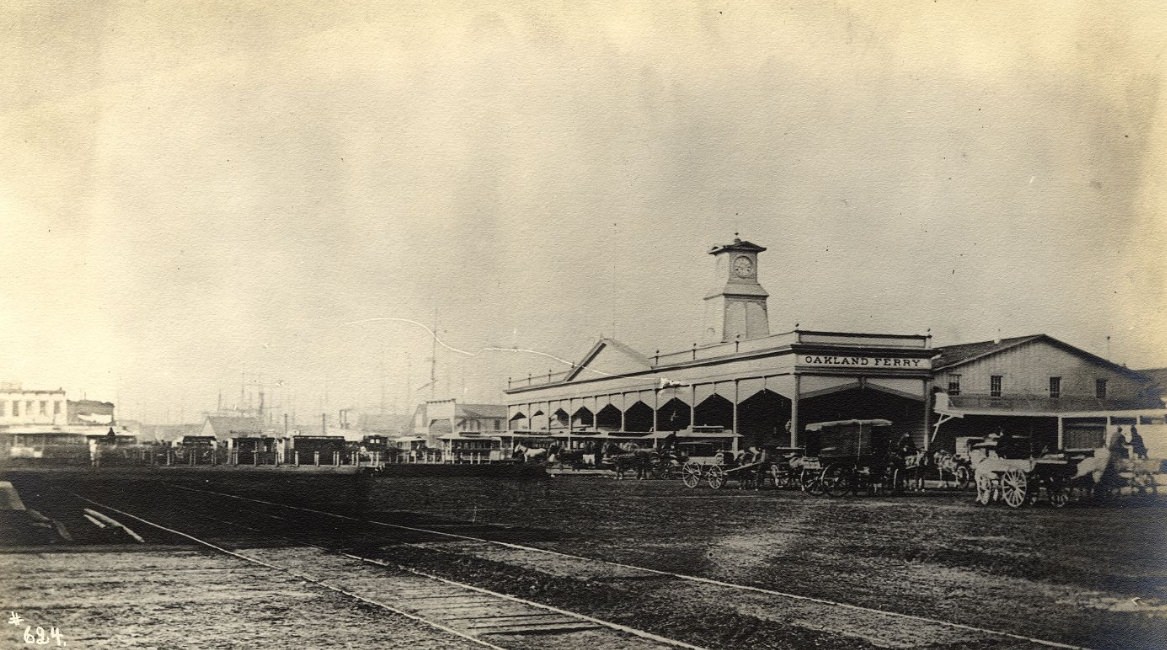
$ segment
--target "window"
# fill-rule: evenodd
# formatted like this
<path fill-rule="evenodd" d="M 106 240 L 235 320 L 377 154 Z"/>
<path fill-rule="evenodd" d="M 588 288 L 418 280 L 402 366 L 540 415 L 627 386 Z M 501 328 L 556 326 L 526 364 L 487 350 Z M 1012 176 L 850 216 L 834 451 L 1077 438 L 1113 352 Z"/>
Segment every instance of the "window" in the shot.
<path fill-rule="evenodd" d="M 950 374 L 948 381 L 948 395 L 960 395 L 960 384 L 961 374 Z"/>
<path fill-rule="evenodd" d="M 20 416 L 20 407 L 19 409 L 20 404 L 18 400 L 12 400 L 12 416 Z"/>
<path fill-rule="evenodd" d="M 992 375 L 990 379 L 990 397 L 1001 397 L 1002 391 L 1002 381 L 1003 377 L 1000 375 Z"/>
<path fill-rule="evenodd" d="M 1101 399 L 1107 399 L 1107 379 L 1096 379 L 1095 386 L 1096 398 Z"/>
<path fill-rule="evenodd" d="M 54 415 L 59 415 L 61 412 L 61 402 L 59 401 L 54 401 Z"/>
<path fill-rule="evenodd" d="M 47 401 L 41 400 L 39 403 L 39 411 L 40 415 L 45 416 L 47 415 Z"/>
<path fill-rule="evenodd" d="M 1060 398 L 1061 386 L 1061 377 L 1049 377 L 1049 398 Z"/>
<path fill-rule="evenodd" d="M 0 416 L 4 416 L 5 415 L 6 407 L 7 402 L 4 400 L 0 400 Z"/>

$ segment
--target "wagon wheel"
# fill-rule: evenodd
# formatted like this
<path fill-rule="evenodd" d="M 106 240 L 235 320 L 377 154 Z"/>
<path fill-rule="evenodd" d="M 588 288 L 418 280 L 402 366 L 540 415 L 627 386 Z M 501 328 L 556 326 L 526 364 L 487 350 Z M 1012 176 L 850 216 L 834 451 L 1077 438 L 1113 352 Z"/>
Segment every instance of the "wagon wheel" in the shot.
<path fill-rule="evenodd" d="M 977 505 L 987 506 L 992 502 L 993 494 L 993 479 L 986 474 L 976 474 L 976 488 L 977 492 L 976 501 Z"/>
<path fill-rule="evenodd" d="M 961 465 L 956 468 L 954 474 L 956 485 L 959 490 L 964 490 L 968 488 L 972 480 L 971 471 L 968 467 Z"/>
<path fill-rule="evenodd" d="M 824 487 L 821 478 L 821 473 L 811 470 L 804 469 L 802 473 L 801 480 L 804 491 L 815 496 L 819 496 L 824 494 Z"/>
<path fill-rule="evenodd" d="M 695 488 L 699 485 L 703 473 L 701 464 L 694 461 L 690 461 L 685 464 L 682 469 L 682 479 L 685 486 L 689 488 Z"/>
<path fill-rule="evenodd" d="M 1153 497 L 1157 495 L 1157 487 L 1154 474 L 1145 470 L 1139 470 L 1134 473 L 1131 479 L 1132 492 L 1136 495 L 1143 497 Z"/>
<path fill-rule="evenodd" d="M 718 489 L 724 486 L 727 480 L 726 471 L 719 465 L 712 465 L 706 469 L 706 480 L 711 488 Z"/>
<path fill-rule="evenodd" d="M 892 472 L 891 477 L 891 493 L 895 495 L 901 495 L 905 490 L 907 478 L 907 470 L 899 468 L 895 468 Z"/>
<path fill-rule="evenodd" d="M 1056 480 L 1050 482 L 1047 486 L 1047 491 L 1050 504 L 1056 508 L 1063 508 L 1070 500 L 1070 492 L 1061 480 Z"/>
<path fill-rule="evenodd" d="M 1065 508 L 1065 504 L 1070 503 L 1070 493 L 1069 484 L 1060 476 L 1049 477 L 1049 479 L 1046 484 L 1046 494 L 1049 498 L 1049 504 L 1054 506 L 1054 508 Z"/>
<path fill-rule="evenodd" d="M 1028 481 L 1024 472 L 1017 468 L 1009 468 L 1004 473 L 1001 478 L 1002 497 L 1006 504 L 1012 508 L 1018 508 L 1025 504 L 1027 495 L 1027 485 Z"/>
<path fill-rule="evenodd" d="M 838 497 L 843 496 L 851 492 L 854 487 L 853 473 L 848 469 L 841 466 L 830 466 L 823 472 L 822 479 L 822 486 L 826 495 L 833 497 Z"/>

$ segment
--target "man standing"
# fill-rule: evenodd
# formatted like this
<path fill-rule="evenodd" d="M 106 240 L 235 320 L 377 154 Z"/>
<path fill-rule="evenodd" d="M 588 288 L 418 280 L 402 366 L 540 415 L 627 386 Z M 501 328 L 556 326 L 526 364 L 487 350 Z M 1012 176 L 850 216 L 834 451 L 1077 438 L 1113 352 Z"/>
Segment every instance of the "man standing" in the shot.
<path fill-rule="evenodd" d="M 1146 460 L 1148 458 L 1145 443 L 1138 431 L 1135 425 L 1132 424 L 1130 431 L 1130 443 L 1131 449 L 1136 459 Z"/>

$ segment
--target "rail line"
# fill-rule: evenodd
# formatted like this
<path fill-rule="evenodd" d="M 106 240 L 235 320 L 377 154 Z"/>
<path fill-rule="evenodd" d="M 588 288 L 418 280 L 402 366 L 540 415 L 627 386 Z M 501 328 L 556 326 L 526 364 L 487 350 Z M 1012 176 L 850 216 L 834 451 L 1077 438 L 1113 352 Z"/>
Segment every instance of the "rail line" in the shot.
<path fill-rule="evenodd" d="M 367 604 L 375 606 L 482 646 L 496 650 L 506 650 L 505 646 L 496 645 L 475 635 L 361 594 L 284 566 L 236 552 L 205 539 L 162 525 L 121 509 L 74 494 L 78 499 L 174 535 L 180 536 L 197 544 L 238 559 L 287 574 Z M 602 619 L 501 593 L 434 575 L 405 566 L 342 551 L 341 556 L 367 564 L 396 569 L 433 582 L 550 613 L 563 618 L 572 619 L 633 636 L 667 647 L 683 648 L 687 650 L 705 650 L 701 647 Z M 584 628 L 575 627 L 556 620 L 531 622 L 531 614 L 514 614 L 494 617 L 503 622 L 498 627 L 538 632 L 577 631 Z M 200 518 L 256 532 L 267 532 L 237 522 L 196 514 Z M 329 552 L 327 548 L 301 539 L 279 536 L 299 545 Z M 199 490 L 170 485 L 171 488 L 228 497 L 235 496 L 207 490 Z M 519 617 L 529 617 L 519 624 L 510 622 Z M 442 593 L 421 596 L 431 598 L 443 598 Z M 454 607 L 467 606 L 465 602 L 451 605 Z M 273 515 L 264 515 L 271 518 L 281 519 Z M 473 607 L 482 603 L 469 603 Z M 250 501 L 266 502 L 243 498 Z"/>
<path fill-rule="evenodd" d="M 919 623 L 924 623 L 962 631 L 971 632 L 1063 650 L 1090 650 L 1085 647 L 998 630 L 923 616 L 867 607 L 816 597 L 730 582 L 699 576 L 586 557 L 538 547 L 450 532 L 360 518 L 347 515 L 216 491 L 170 484 L 170 488 L 198 493 L 217 495 L 221 497 L 321 515 L 328 517 L 371 525 L 497 546 L 511 549 L 560 557 L 576 561 L 597 562 L 623 569 L 643 572 L 700 584 L 713 585 L 724 588 L 779 597 L 795 601 L 810 603 Z"/>

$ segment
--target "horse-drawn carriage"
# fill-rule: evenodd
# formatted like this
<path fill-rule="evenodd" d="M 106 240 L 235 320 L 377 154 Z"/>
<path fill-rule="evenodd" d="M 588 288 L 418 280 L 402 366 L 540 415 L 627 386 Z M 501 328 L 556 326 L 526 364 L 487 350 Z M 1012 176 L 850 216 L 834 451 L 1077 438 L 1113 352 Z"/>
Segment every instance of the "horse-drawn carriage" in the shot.
<path fill-rule="evenodd" d="M 689 443 L 689 451 L 682 469 L 682 479 L 685 486 L 693 489 L 704 482 L 714 489 L 718 489 L 735 480 L 739 488 L 750 487 L 759 488 L 771 475 L 771 464 L 766 451 L 752 448 L 736 455 L 732 451 L 718 450 L 710 443 Z"/>
<path fill-rule="evenodd" d="M 1069 489 L 1077 468 L 1077 459 L 1063 452 L 1047 453 L 1035 456 L 1029 447 L 1027 437 L 997 440 L 989 439 L 974 443 L 971 450 L 974 466 L 974 475 L 977 493 L 975 502 L 984 506 L 1001 500 L 1012 509 L 1041 500 L 1042 496 L 1054 507 L 1063 507 L 1069 500 Z"/>
<path fill-rule="evenodd" d="M 830 496 L 865 493 L 873 494 L 888 488 L 898 491 L 907 486 L 909 473 L 916 470 L 907 466 L 904 455 L 899 455 L 892 442 L 892 422 L 883 419 L 854 420 L 813 423 L 806 427 L 806 460 L 817 459 L 823 468 L 817 485 L 811 483 L 806 489 L 813 493 L 824 493 Z M 910 454 L 918 461 L 918 454 Z"/>
<path fill-rule="evenodd" d="M 977 490 L 976 503 L 986 505 L 1000 501 L 1013 508 L 1045 500 L 1055 507 L 1063 507 L 1078 494 L 1087 494 L 1100 499 L 1112 498 L 1122 494 L 1137 496 L 1154 496 L 1157 492 L 1156 478 L 1145 462 L 1122 457 L 1107 448 L 1049 452 L 1037 454 L 1029 447 L 1027 438 L 1004 437 L 987 439 L 973 445 L 974 472 Z"/>

